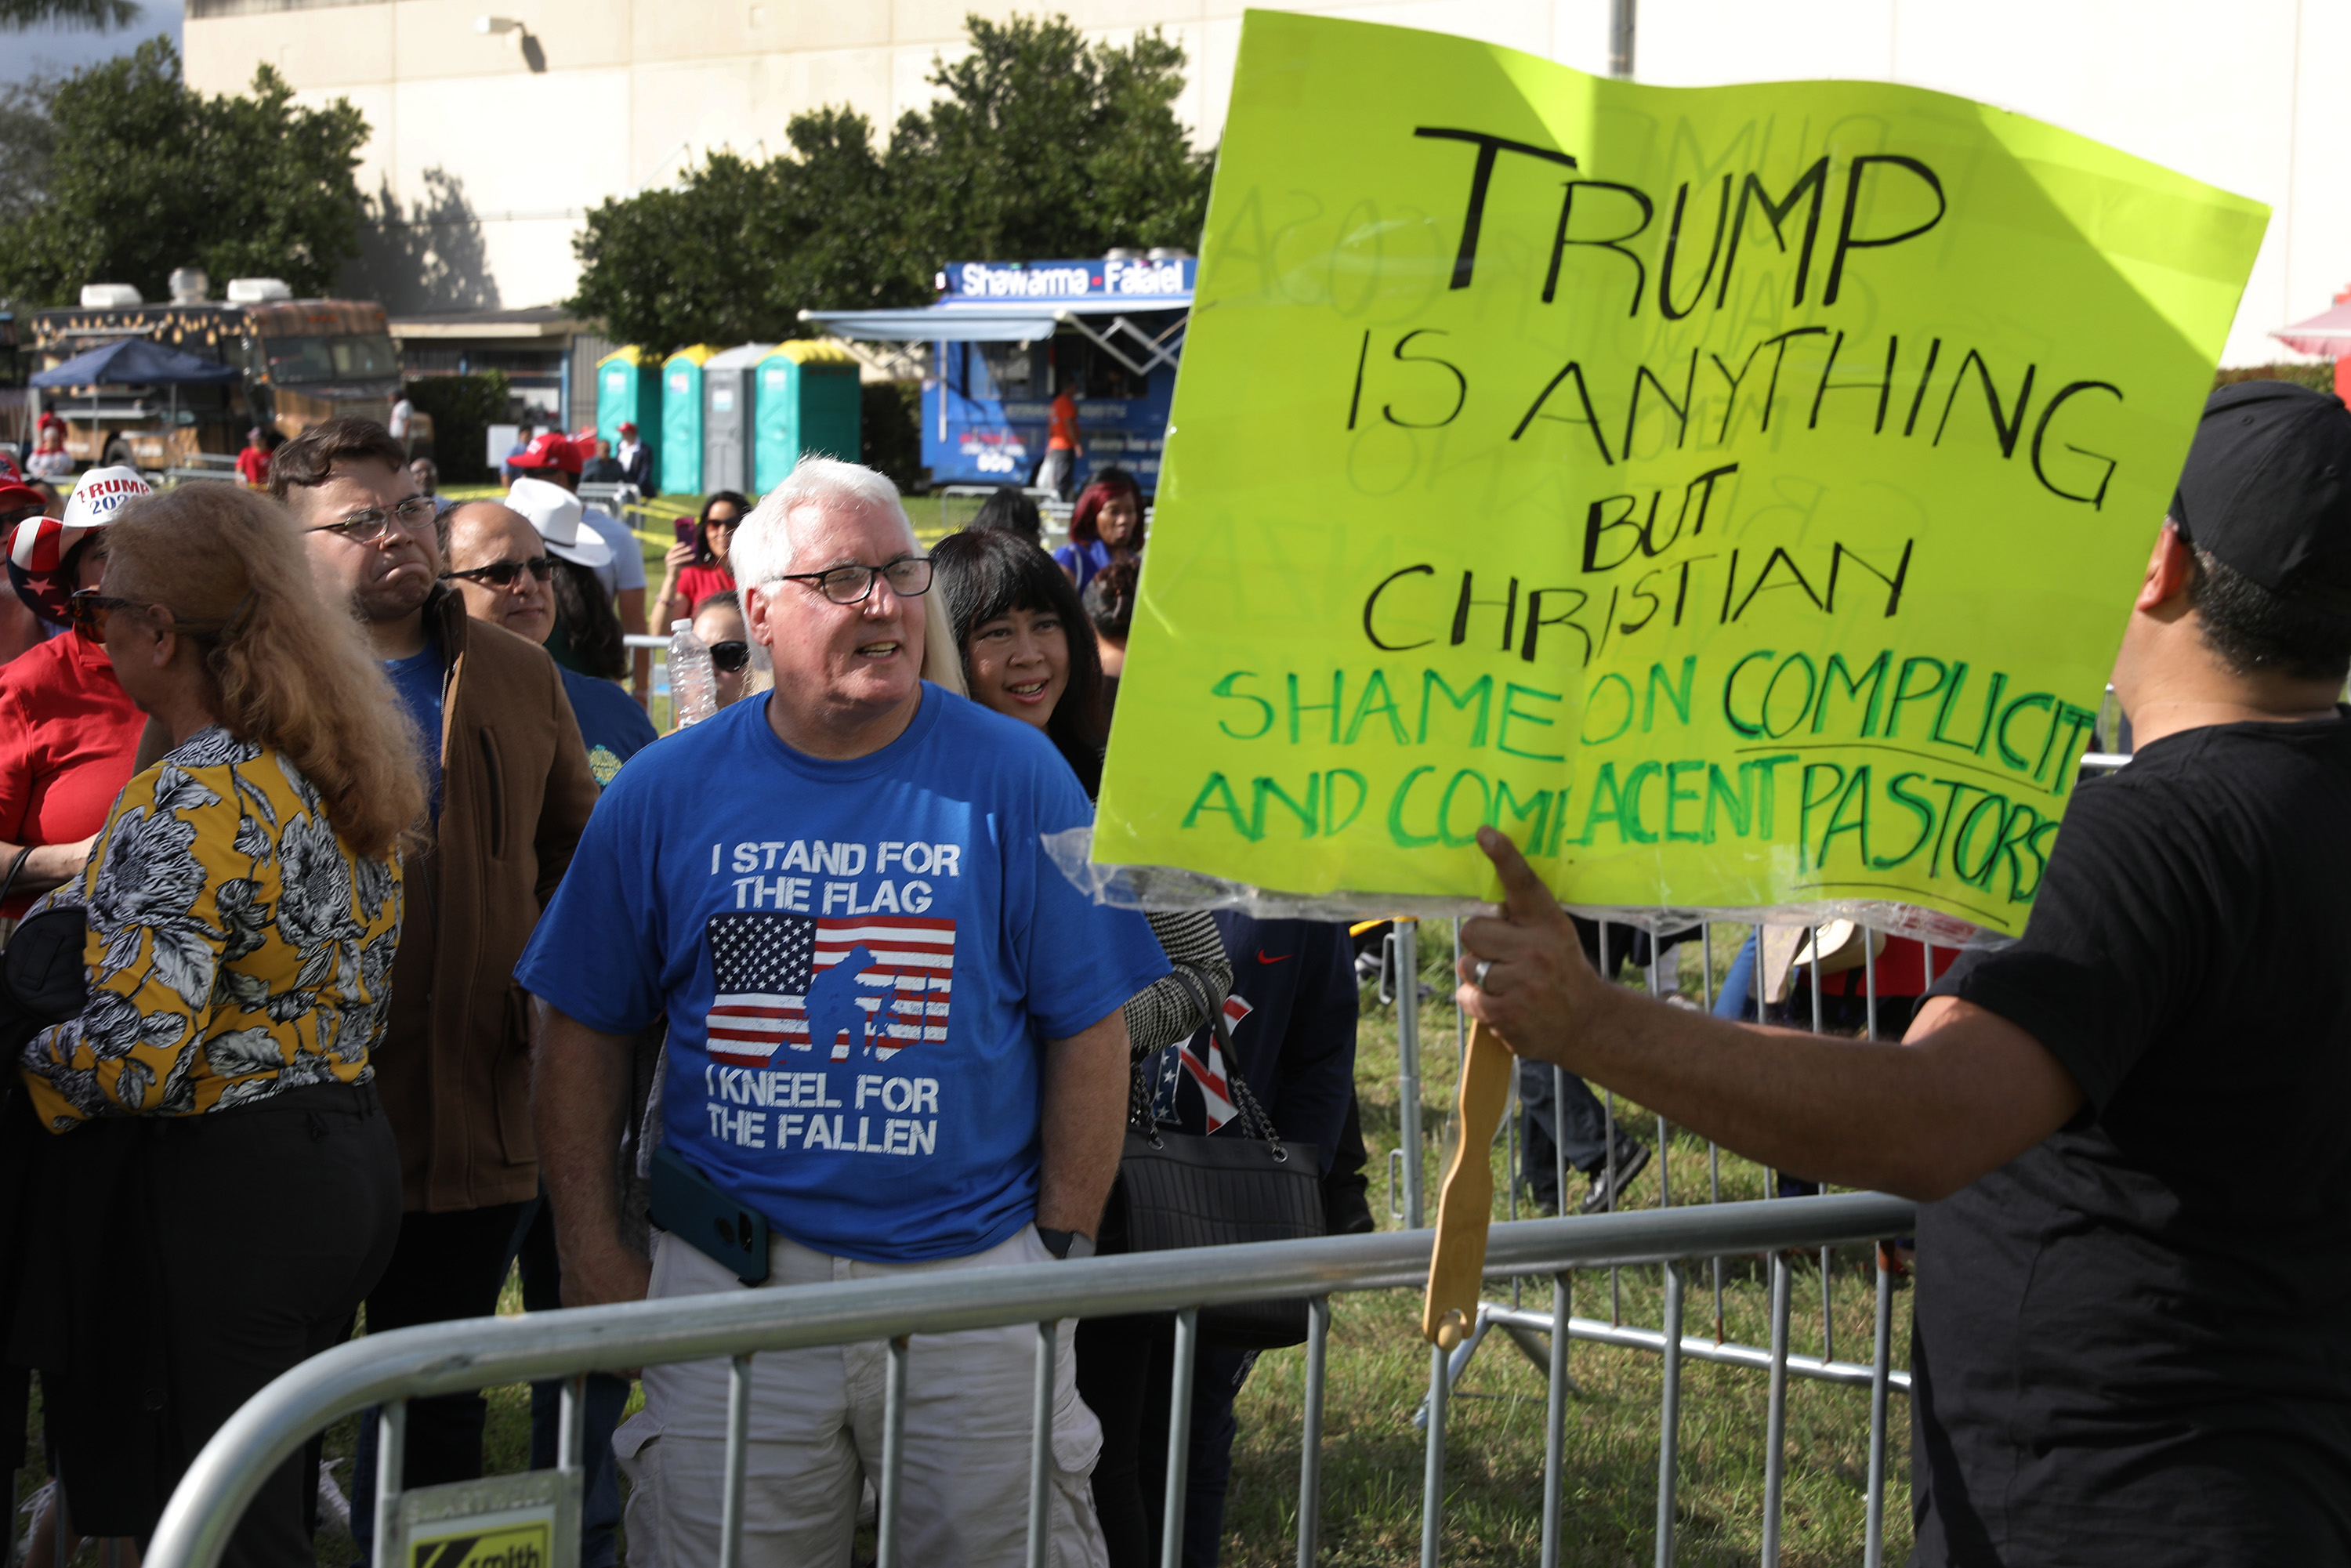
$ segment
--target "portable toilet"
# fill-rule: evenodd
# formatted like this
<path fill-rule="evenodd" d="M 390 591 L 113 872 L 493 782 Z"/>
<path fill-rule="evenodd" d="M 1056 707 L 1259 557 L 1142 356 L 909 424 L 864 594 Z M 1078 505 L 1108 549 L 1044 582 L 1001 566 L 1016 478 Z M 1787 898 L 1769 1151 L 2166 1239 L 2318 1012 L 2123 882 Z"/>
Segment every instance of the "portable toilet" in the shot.
<path fill-rule="evenodd" d="M 636 425 L 640 439 L 656 449 L 653 485 L 657 491 L 663 473 L 658 460 L 664 428 L 662 418 L 663 373 L 661 364 L 642 350 L 632 346 L 620 349 L 598 361 L 595 428 L 600 438 L 611 443 L 616 452 L 620 444 L 619 426 L 625 422 Z"/>
<path fill-rule="evenodd" d="M 763 493 L 785 480 L 803 455 L 822 455 L 853 463 L 860 461 L 862 444 L 860 363 L 852 354 L 836 343 L 802 339 L 778 345 L 758 364 L 754 473 L 755 486 Z"/>
<path fill-rule="evenodd" d="M 703 475 L 703 367 L 718 351 L 707 345 L 696 345 L 675 351 L 662 366 L 661 437 L 657 460 L 663 490 L 669 494 L 700 495 L 705 492 Z"/>
<path fill-rule="evenodd" d="M 770 343 L 744 344 L 713 355 L 703 364 L 704 432 L 703 492 L 706 494 L 721 490 L 749 491 L 752 487 L 751 442 L 757 391 L 757 368 L 774 348 Z"/>

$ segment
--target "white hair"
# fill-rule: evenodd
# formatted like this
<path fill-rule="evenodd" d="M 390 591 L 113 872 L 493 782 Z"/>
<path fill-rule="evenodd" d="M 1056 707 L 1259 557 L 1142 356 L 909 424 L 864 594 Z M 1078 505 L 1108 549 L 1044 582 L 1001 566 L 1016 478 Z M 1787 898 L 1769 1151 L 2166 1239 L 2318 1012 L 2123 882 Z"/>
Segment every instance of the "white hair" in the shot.
<path fill-rule="evenodd" d="M 912 547 L 916 541 L 895 485 L 889 477 L 871 468 L 820 456 L 801 458 L 787 479 L 767 494 L 738 528 L 729 546 L 729 564 L 740 587 L 765 589 L 792 570 L 797 545 L 792 526 L 795 514 L 810 509 L 873 507 L 893 516 Z"/>
<path fill-rule="evenodd" d="M 729 546 L 729 564 L 740 589 L 769 597 L 770 588 L 792 569 L 797 544 L 791 526 L 795 513 L 813 508 L 870 507 L 883 509 L 896 519 L 911 549 L 921 549 L 894 483 L 877 470 L 829 458 L 812 456 L 800 458 L 789 477 L 765 496 L 737 529 Z M 959 652 L 941 594 L 935 591 L 923 596 L 925 652 L 922 677 L 958 695 L 967 695 Z"/>

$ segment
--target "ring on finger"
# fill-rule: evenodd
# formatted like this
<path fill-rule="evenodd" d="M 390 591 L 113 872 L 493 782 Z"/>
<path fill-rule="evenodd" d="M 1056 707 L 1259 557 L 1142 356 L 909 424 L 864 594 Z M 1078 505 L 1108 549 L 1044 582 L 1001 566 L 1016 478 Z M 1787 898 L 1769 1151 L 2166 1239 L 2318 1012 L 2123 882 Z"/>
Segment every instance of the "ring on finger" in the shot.
<path fill-rule="evenodd" d="M 1480 990 L 1485 990 L 1488 975 L 1493 967 L 1493 959 L 1479 959 L 1473 967 L 1472 984 Z"/>

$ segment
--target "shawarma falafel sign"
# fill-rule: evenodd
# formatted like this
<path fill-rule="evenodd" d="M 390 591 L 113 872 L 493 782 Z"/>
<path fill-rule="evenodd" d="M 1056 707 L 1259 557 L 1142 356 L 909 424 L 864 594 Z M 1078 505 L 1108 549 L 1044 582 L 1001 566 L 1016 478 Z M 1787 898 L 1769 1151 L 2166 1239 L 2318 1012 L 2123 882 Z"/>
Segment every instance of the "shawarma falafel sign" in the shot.
<path fill-rule="evenodd" d="M 1855 81 L 1677 89 L 1601 78 L 1496 46 L 1380 26 L 1252 11 L 1244 31 L 1092 851 L 1100 866 L 1171 866 L 1290 895 L 1496 896 L 1476 827 L 1507 832 L 1567 903 L 1593 907 L 1917 909 L 2014 933 L 2031 907 L 2142 570 L 2266 223 L 2267 208 L 2027 117 L 1928 90 Z"/>

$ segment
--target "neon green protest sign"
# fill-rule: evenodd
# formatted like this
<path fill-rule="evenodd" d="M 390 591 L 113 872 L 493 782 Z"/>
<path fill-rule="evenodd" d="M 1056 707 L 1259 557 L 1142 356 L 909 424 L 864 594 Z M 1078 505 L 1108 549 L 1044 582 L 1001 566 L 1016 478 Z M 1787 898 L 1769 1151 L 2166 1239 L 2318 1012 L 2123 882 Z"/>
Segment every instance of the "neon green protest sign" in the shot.
<path fill-rule="evenodd" d="M 1678 90 L 1594 78 L 1510 50 L 1419 31 L 1254 11 L 1247 18 L 1094 842 L 1097 863 L 1174 866 L 1289 894 L 1491 896 L 1477 825 L 1505 831 L 1571 904 L 1733 909 L 1840 902 L 1907 904 L 2014 932 L 2029 909 L 2144 565 L 2267 218 L 2265 208 L 2045 124 L 1932 91 L 1846 81 Z"/>

